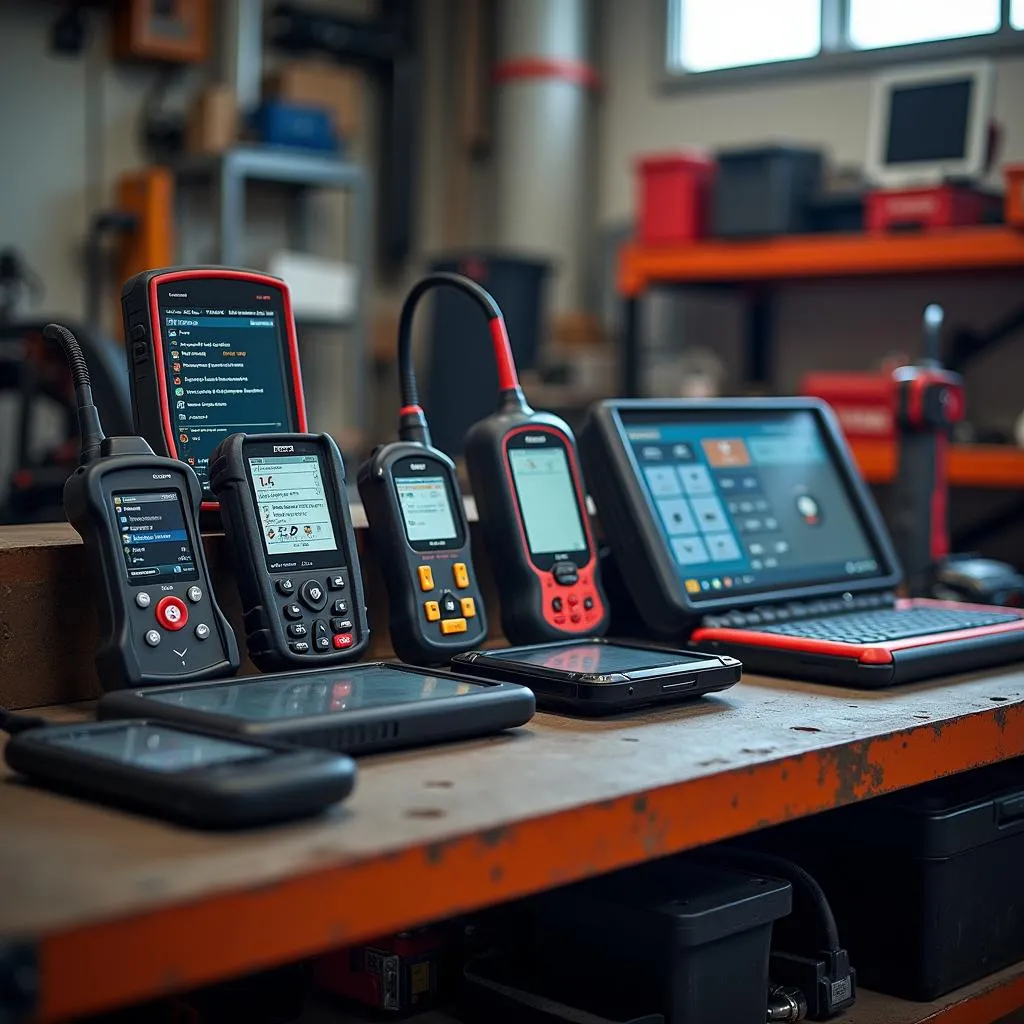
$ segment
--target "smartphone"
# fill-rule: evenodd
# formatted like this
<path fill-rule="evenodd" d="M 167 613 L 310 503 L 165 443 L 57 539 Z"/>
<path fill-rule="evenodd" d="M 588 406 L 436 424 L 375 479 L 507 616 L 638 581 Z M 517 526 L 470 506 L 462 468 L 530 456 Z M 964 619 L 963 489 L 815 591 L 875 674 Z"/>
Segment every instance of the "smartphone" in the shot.
<path fill-rule="evenodd" d="M 463 668 L 478 676 L 526 685 L 533 690 L 541 707 L 583 715 L 609 714 L 643 705 L 673 703 L 728 688 L 740 680 L 743 665 L 730 657 L 594 638 L 471 652 L 453 657 L 453 669 Z"/>
<path fill-rule="evenodd" d="M 351 794 L 356 778 L 355 764 L 350 757 L 326 751 L 300 749 L 259 740 L 219 735 L 214 732 L 143 720 L 121 720 L 40 727 L 14 735 L 3 750 L 8 766 L 40 787 L 205 829 L 229 829 L 277 822 L 316 814 Z"/>

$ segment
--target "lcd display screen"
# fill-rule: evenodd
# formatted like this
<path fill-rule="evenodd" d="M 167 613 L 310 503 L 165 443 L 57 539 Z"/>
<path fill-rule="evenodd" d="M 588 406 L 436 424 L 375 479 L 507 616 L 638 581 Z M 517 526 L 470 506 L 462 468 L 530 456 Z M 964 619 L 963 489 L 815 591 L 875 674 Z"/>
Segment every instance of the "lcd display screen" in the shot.
<path fill-rule="evenodd" d="M 451 540 L 457 537 L 458 533 L 445 480 L 442 476 L 395 476 L 395 484 L 405 526 L 406 534 L 410 542 L 427 542 L 441 540 Z"/>
<path fill-rule="evenodd" d="M 521 448 L 509 446 L 508 452 L 512 474 L 524 522 L 530 552 L 535 555 L 585 551 L 587 546 L 573 482 L 565 450 L 560 447 Z"/>
<path fill-rule="evenodd" d="M 197 579 L 198 575 L 192 543 L 185 521 L 181 495 L 176 491 L 154 491 L 124 492 L 111 495 L 112 510 L 119 533 L 128 582 L 135 585 Z"/>
<path fill-rule="evenodd" d="M 337 551 L 337 543 L 320 460 L 317 454 L 261 457 L 249 456 L 248 461 L 252 486 L 261 522 L 265 551 L 268 556 L 288 556 L 306 552 Z"/>

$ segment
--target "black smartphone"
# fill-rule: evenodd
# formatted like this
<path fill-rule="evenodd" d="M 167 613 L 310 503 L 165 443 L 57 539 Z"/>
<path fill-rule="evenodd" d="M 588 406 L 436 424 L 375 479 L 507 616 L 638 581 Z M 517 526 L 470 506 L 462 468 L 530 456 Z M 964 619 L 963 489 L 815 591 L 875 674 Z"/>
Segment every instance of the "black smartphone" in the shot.
<path fill-rule="evenodd" d="M 535 695 L 525 686 L 453 675 L 449 672 L 378 662 L 351 666 L 220 681 L 198 686 L 149 687 L 109 693 L 98 703 L 99 718 L 156 718 L 229 735 L 268 739 L 359 754 L 480 736 L 523 725 L 534 715 Z"/>
<path fill-rule="evenodd" d="M 350 757 L 325 751 L 304 749 L 145 720 L 121 720 L 40 727 L 14 735 L 3 750 L 8 765 L 35 785 L 203 829 L 229 829 L 271 823 L 315 814 L 348 796 L 354 787 L 357 768 Z"/>
<path fill-rule="evenodd" d="M 643 705 L 673 703 L 730 687 L 741 679 L 742 663 L 730 657 L 593 638 L 472 652 L 453 657 L 453 666 L 487 678 L 526 685 L 533 690 L 541 707 L 583 715 L 601 715 L 626 710 Z"/>

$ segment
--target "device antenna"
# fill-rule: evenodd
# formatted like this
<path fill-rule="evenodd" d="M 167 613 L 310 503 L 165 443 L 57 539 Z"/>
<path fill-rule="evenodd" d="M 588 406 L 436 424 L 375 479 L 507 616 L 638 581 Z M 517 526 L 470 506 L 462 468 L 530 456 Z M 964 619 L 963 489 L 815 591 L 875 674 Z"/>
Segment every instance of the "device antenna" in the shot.
<path fill-rule="evenodd" d="M 84 466 L 99 456 L 102 443 L 106 437 L 93 398 L 89 368 L 79 343 L 72 332 L 61 324 L 49 323 L 42 331 L 43 336 L 48 340 L 57 342 L 62 349 L 69 365 L 77 398 L 80 439 L 80 450 L 79 465 Z"/>
<path fill-rule="evenodd" d="M 925 307 L 923 318 L 924 344 L 924 358 L 926 363 L 938 366 L 941 362 L 941 334 L 945 316 L 943 306 L 933 303 Z"/>

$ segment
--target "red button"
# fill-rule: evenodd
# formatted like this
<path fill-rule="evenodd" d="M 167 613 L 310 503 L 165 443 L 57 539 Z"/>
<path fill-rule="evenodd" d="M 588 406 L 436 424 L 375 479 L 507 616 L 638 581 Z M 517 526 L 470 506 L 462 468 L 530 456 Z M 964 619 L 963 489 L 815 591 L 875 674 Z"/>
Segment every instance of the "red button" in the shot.
<path fill-rule="evenodd" d="M 174 596 L 166 596 L 159 601 L 155 608 L 155 617 L 159 625 L 170 631 L 177 631 L 183 628 L 187 624 L 189 616 L 186 604 L 180 599 Z"/>
<path fill-rule="evenodd" d="M 565 623 L 566 619 L 565 615 L 557 615 L 553 617 L 556 625 L 562 625 Z"/>
<path fill-rule="evenodd" d="M 568 597 L 568 602 L 570 606 L 574 606 L 578 604 L 579 600 L 578 596 L 574 594 L 570 594 Z"/>
<path fill-rule="evenodd" d="M 353 643 L 353 635 L 350 633 L 345 633 L 341 634 L 335 634 L 333 637 L 333 644 L 336 649 L 345 649 L 351 647 Z"/>
<path fill-rule="evenodd" d="M 569 617 L 573 623 L 578 623 L 581 621 L 581 617 L 579 613 L 574 613 Z"/>

